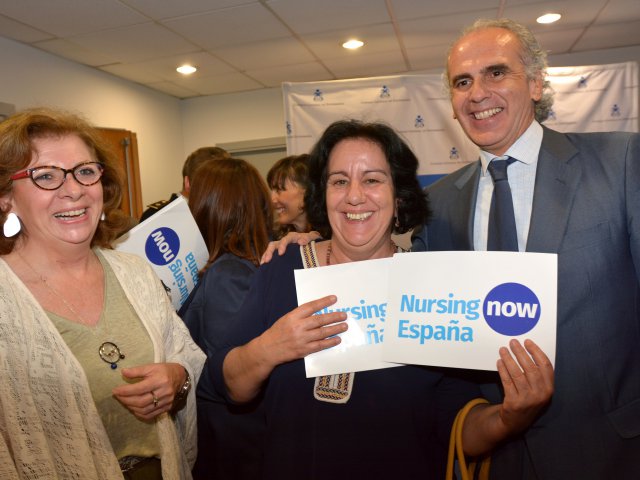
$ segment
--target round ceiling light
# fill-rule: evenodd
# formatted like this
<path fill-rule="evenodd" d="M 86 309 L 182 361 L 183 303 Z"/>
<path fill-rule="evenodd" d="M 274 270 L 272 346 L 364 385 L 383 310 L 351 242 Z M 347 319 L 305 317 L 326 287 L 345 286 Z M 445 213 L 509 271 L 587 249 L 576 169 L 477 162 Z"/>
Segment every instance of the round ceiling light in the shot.
<path fill-rule="evenodd" d="M 357 49 L 363 46 L 364 42 L 354 39 L 352 39 L 347 41 L 342 44 L 343 48 L 348 49 Z"/>
<path fill-rule="evenodd" d="M 190 65 L 186 64 L 176 68 L 176 71 L 184 75 L 189 75 L 197 71 L 197 67 Z"/>
<path fill-rule="evenodd" d="M 561 18 L 561 15 L 557 13 L 547 13 L 537 18 L 537 23 L 544 24 L 548 24 L 553 23 L 557 21 Z"/>

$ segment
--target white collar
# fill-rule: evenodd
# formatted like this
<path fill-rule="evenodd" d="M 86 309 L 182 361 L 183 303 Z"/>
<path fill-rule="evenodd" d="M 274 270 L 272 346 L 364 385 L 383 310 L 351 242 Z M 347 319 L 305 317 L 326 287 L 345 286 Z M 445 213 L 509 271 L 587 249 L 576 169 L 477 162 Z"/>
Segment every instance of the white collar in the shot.
<path fill-rule="evenodd" d="M 543 130 L 540 124 L 534 120 L 527 129 L 508 149 L 503 156 L 509 156 L 515 158 L 520 162 L 530 165 L 536 164 L 540 150 L 543 134 Z M 480 157 L 482 168 L 482 175 L 487 175 L 487 167 L 491 160 L 497 157 L 495 155 L 480 149 Z"/>

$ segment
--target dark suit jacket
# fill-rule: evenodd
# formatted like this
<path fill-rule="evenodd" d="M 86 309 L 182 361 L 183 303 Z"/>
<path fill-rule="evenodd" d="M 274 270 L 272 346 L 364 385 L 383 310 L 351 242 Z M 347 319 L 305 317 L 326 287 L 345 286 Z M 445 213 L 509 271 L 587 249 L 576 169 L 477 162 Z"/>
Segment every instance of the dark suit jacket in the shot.
<path fill-rule="evenodd" d="M 509 480 L 526 479 L 552 480 L 559 479 L 601 480 L 611 478 L 631 479 L 640 477 L 640 135 L 623 133 L 563 134 L 545 128 L 539 156 L 527 252 L 558 253 L 558 316 L 555 391 L 550 407 L 525 434 L 507 443 L 493 454 L 492 478 Z M 413 250 L 473 250 L 473 218 L 480 167 L 479 160 L 451 174 L 428 188 L 435 219 L 414 237 Z M 493 396 L 492 401 L 499 401 L 499 396 Z"/>

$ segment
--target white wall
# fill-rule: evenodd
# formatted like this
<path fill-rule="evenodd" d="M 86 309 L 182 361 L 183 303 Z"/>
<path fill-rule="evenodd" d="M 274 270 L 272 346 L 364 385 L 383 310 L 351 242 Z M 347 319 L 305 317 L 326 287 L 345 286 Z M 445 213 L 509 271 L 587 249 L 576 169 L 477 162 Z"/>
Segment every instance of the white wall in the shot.
<path fill-rule="evenodd" d="M 190 152 L 202 146 L 224 143 L 285 136 L 284 114 L 282 92 L 280 88 L 276 88 L 240 93 L 196 98 L 184 100 L 183 109 L 183 120 L 185 151 Z"/>
<path fill-rule="evenodd" d="M 19 109 L 39 105 L 59 106 L 83 112 L 91 122 L 103 127 L 122 128 L 137 132 L 141 167 L 143 203 L 148 203 L 165 198 L 181 187 L 181 167 L 187 155 L 198 147 L 223 143 L 285 136 L 282 93 L 279 88 L 249 92 L 180 100 L 96 70 L 0 37 L 0 102 L 13 104 Z M 640 60 L 640 46 L 550 56 L 550 66 L 588 65 Z"/>

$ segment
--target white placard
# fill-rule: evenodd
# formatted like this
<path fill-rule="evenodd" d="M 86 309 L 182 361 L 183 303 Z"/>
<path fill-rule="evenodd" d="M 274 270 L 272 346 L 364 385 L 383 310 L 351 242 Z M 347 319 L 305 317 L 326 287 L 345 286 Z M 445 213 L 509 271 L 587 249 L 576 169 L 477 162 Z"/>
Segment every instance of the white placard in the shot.
<path fill-rule="evenodd" d="M 205 266 L 208 256 L 208 251 L 202 236 L 188 207 L 183 197 L 178 198 L 138 225 L 117 240 L 115 249 L 136 254 L 148 261 L 162 281 L 170 296 L 174 307 L 178 310 L 198 282 L 198 271 Z"/>
<path fill-rule="evenodd" d="M 309 355 L 305 359 L 306 376 L 311 377 L 392 367 L 396 365 L 382 361 L 382 338 L 384 333 L 387 308 L 389 270 L 392 259 L 386 258 L 294 271 L 299 305 L 329 295 L 337 295 L 337 303 L 320 312 L 325 313 L 342 309 L 347 312 L 348 331 L 340 335 L 342 341 L 338 346 Z"/>
<path fill-rule="evenodd" d="M 383 360 L 415 364 L 485 370 L 497 370 L 498 348 L 507 345 L 512 337 L 522 341 L 527 338 L 535 341 L 554 363 L 555 358 L 557 294 L 557 254 L 497 252 L 420 252 L 395 255 L 390 269 L 389 307 L 383 347 Z"/>

